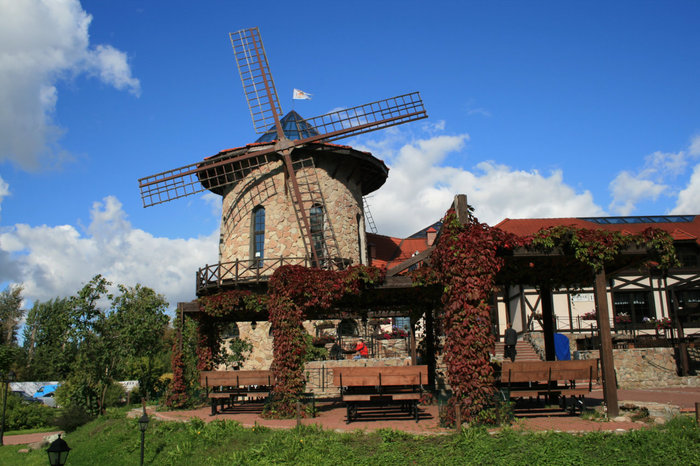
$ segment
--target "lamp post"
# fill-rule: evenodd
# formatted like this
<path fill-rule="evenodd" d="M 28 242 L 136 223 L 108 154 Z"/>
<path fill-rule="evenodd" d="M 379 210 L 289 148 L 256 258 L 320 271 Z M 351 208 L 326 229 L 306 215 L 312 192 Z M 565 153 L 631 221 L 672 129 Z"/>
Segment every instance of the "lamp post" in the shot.
<path fill-rule="evenodd" d="M 59 434 L 57 439 L 53 441 L 47 450 L 50 466 L 62 466 L 66 463 L 69 452 L 71 449 L 65 441 L 61 438 L 61 434 Z"/>
<path fill-rule="evenodd" d="M 5 428 L 5 424 L 6 408 L 8 392 L 9 383 L 14 380 L 15 376 L 14 372 L 11 370 L 4 374 L 3 381 L 5 385 L 4 390 L 3 404 L 2 415 L 2 420 L 0 426 L 0 446 L 4 446 L 3 440 Z"/>
<path fill-rule="evenodd" d="M 141 435 L 141 440 L 140 461 L 140 465 L 143 466 L 144 462 L 144 453 L 145 433 L 147 429 L 149 421 L 149 418 L 145 410 L 145 403 L 144 405 L 144 411 L 143 415 L 139 418 L 138 422 Z"/>

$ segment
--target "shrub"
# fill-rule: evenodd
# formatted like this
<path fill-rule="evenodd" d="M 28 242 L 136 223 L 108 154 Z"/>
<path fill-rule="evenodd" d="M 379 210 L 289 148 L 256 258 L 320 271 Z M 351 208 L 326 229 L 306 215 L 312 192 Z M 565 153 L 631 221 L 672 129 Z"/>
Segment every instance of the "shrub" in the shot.
<path fill-rule="evenodd" d="M 34 403 L 25 401 L 15 394 L 8 393 L 5 422 L 5 426 L 6 430 L 18 430 L 52 426 L 56 412 L 55 408 L 48 407 L 40 403 Z"/>
<path fill-rule="evenodd" d="M 61 410 L 61 414 L 55 419 L 55 425 L 67 432 L 71 432 L 75 430 L 79 427 L 91 421 L 95 417 L 86 412 L 82 407 L 75 405 L 71 405 Z"/>

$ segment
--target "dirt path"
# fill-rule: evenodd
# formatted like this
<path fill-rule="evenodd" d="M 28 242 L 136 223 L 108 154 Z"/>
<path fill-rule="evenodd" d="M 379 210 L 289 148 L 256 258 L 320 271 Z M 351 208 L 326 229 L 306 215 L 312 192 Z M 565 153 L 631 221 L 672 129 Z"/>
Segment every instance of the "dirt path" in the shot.
<path fill-rule="evenodd" d="M 33 433 L 27 434 L 5 435 L 3 438 L 4 445 L 19 445 L 28 444 L 40 441 L 45 437 L 58 434 L 63 434 L 63 431 L 54 431 L 52 432 Z"/>

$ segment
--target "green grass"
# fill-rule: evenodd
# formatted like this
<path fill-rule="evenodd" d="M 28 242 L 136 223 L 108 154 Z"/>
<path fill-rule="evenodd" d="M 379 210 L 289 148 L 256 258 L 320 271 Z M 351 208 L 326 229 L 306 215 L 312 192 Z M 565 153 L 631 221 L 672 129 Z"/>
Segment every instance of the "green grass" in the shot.
<path fill-rule="evenodd" d="M 669 464 L 700 465 L 700 430 L 689 416 L 673 420 L 665 425 L 623 434 L 593 433 L 578 435 L 559 433 L 521 433 L 508 428 L 493 436 L 482 428 L 467 429 L 460 434 L 417 436 L 387 429 L 371 433 L 360 431 L 341 433 L 308 426 L 291 430 L 272 430 L 264 427 L 244 428 L 234 421 L 214 421 L 208 424 L 195 420 L 185 423 L 151 421 L 146 436 L 145 464 L 172 465 L 245 465 L 270 464 L 359 465 L 448 464 L 511 465 L 523 464 L 612 465 L 623 464 L 646 465 Z M 85 465 L 138 464 L 140 451 L 140 433 L 135 419 L 125 419 L 124 412 L 117 412 L 93 421 L 64 437 L 72 449 L 68 465 Z M 44 465 L 48 462 L 44 450 L 20 454 L 17 446 L 0 447 L 0 464 Z"/>

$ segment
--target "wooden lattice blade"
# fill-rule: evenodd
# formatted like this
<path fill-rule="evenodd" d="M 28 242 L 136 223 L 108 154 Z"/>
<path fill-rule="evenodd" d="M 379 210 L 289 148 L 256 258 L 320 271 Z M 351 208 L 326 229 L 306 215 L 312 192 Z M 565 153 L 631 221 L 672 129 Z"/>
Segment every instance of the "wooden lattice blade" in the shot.
<path fill-rule="evenodd" d="M 144 207 L 148 207 L 191 195 L 207 190 L 214 190 L 235 182 L 239 181 L 251 171 L 276 158 L 275 149 L 271 148 L 250 152 L 240 155 L 206 161 L 188 165 L 139 179 L 139 186 Z"/>
<path fill-rule="evenodd" d="M 373 131 L 387 127 L 427 118 L 423 103 L 418 92 L 407 94 L 342 110 L 307 119 L 304 121 L 317 130 L 318 135 L 294 141 L 294 146 L 320 140 L 331 141 Z"/>
<path fill-rule="evenodd" d="M 230 38 L 239 72 L 256 133 L 264 133 L 273 125 L 277 125 L 282 112 L 274 82 L 271 75 L 267 58 L 258 28 L 256 27 L 230 33 Z"/>

